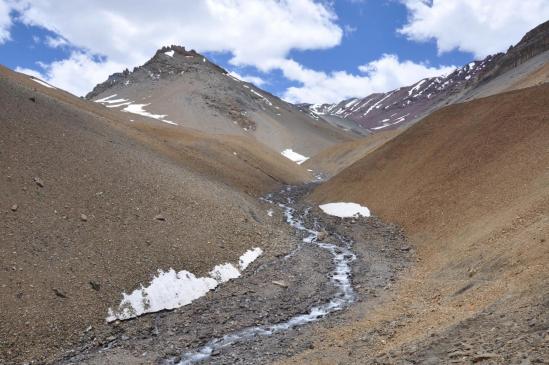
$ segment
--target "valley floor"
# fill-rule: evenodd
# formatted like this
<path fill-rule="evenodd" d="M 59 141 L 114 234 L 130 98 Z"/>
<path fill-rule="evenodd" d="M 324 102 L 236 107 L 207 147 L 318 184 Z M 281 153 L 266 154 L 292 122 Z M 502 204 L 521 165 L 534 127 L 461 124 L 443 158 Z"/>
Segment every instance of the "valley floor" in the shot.
<path fill-rule="evenodd" d="M 190 351 L 196 351 L 213 339 L 232 334 L 245 328 L 281 323 L 292 317 L 308 313 L 312 307 L 318 306 L 342 295 L 330 279 L 334 274 L 334 261 L 330 253 L 311 243 L 303 242 L 303 234 L 298 233 L 294 242 L 289 242 L 285 249 L 271 259 L 259 258 L 240 279 L 228 282 L 219 289 L 178 310 L 147 315 L 137 319 L 115 323 L 108 332 L 98 333 L 92 330 L 83 334 L 80 348 L 74 352 L 68 353 L 59 363 L 100 364 L 128 364 L 177 363 L 186 359 L 185 354 Z M 343 219 L 323 215 L 317 210 L 310 210 L 297 202 L 293 207 L 305 226 L 311 228 L 315 227 L 321 233 L 319 239 L 342 248 L 335 251 L 345 250 L 343 236 L 349 234 L 354 243 L 353 249 L 357 257 L 352 264 L 353 301 L 367 305 L 372 305 L 387 292 L 399 274 L 410 264 L 413 252 L 402 233 L 397 227 L 381 222 L 378 218 Z M 223 364 L 230 363 L 266 363 L 284 359 L 314 348 L 314 343 L 320 328 L 330 328 L 348 324 L 350 319 L 345 308 L 312 323 L 276 333 L 271 336 L 253 336 L 213 352 L 206 362 Z M 272 196 L 275 202 L 285 202 L 289 194 L 294 199 L 306 192 L 309 188 L 295 188 Z M 280 209 L 275 209 L 276 220 L 285 225 L 283 213 Z"/>

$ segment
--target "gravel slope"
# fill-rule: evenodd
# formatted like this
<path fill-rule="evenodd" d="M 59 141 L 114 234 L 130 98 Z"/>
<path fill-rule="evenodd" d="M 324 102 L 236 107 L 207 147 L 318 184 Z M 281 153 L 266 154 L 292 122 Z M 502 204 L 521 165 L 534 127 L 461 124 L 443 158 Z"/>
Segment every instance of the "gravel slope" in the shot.
<path fill-rule="evenodd" d="M 205 275 L 213 266 L 226 262 L 235 263 L 247 249 L 261 245 L 267 258 L 280 242 L 287 240 L 288 232 L 277 228 L 255 197 L 284 183 L 305 181 L 309 177 L 297 165 L 249 140 L 214 138 L 180 129 L 173 134 L 156 120 L 144 120 L 137 125 L 124 121 L 126 115 L 80 99 L 62 91 L 42 86 L 26 77 L 2 68 L 0 74 L 0 163 L 1 167 L 0 200 L 0 308 L 0 363 L 46 360 L 58 355 L 75 343 L 87 327 L 92 326 L 100 333 L 108 328 L 104 323 L 108 308 L 119 304 L 122 292 L 129 292 L 146 282 L 160 269 L 185 269 L 197 275 Z"/>

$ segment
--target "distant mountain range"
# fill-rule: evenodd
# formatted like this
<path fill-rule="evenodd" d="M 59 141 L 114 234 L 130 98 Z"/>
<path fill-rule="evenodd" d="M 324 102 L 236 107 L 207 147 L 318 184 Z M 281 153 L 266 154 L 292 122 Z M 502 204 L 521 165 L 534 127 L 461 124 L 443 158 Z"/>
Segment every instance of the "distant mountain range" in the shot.
<path fill-rule="evenodd" d="M 297 107 L 315 118 L 322 118 L 333 124 L 348 125 L 353 123 L 372 132 L 393 129 L 418 120 L 440 107 L 481 96 L 486 96 L 520 86 L 526 86 L 545 81 L 548 73 L 545 67 L 549 58 L 547 51 L 549 47 L 549 22 L 545 22 L 527 33 L 517 45 L 509 48 L 507 52 L 489 56 L 482 60 L 469 63 L 447 75 L 423 79 L 412 85 L 403 87 L 384 93 L 375 93 L 362 98 L 351 98 L 335 104 L 302 104 Z M 539 73 L 535 78 L 520 85 L 520 80 L 527 78 L 535 72 Z"/>

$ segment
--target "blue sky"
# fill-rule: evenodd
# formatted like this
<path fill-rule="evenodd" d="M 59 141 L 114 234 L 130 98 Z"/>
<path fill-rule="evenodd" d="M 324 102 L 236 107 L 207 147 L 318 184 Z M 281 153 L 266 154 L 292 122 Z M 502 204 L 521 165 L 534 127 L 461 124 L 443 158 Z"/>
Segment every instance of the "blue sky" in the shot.
<path fill-rule="evenodd" d="M 295 0 L 162 0 L 167 10 L 158 10 L 159 6 L 143 4 L 136 6 L 129 0 L 112 1 L 54 0 L 0 0 L 0 62 L 8 67 L 38 76 L 55 85 L 81 95 L 113 72 L 139 65 L 151 57 L 156 49 L 167 44 L 179 44 L 199 50 L 223 67 L 275 94 L 293 102 L 335 102 L 345 98 L 361 96 L 410 84 L 422 78 L 448 72 L 451 68 L 505 49 L 518 41 L 525 32 L 549 16 L 549 6 L 545 0 L 522 1 L 514 0 L 489 1 L 457 0 L 451 2 L 439 0 L 339 0 L 335 1 Z"/>

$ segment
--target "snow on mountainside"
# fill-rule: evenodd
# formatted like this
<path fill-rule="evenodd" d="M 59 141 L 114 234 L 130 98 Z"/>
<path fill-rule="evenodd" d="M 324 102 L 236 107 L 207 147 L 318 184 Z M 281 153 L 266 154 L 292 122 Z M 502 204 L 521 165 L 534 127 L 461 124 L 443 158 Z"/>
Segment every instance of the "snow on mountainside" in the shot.
<path fill-rule="evenodd" d="M 486 96 L 496 92 L 500 92 L 526 74 L 539 70 L 538 66 L 547 64 L 549 45 L 549 22 L 545 22 L 527 33 L 517 45 L 510 47 L 507 52 L 489 56 L 482 60 L 469 63 L 447 75 L 423 79 L 414 84 L 384 93 L 375 93 L 363 98 L 353 98 L 334 104 L 300 104 L 300 109 L 311 116 L 324 119 L 336 117 L 356 123 L 372 132 L 395 128 L 417 120 L 428 114 L 434 110 L 446 105 L 480 96 Z M 535 68 L 531 66 L 519 68 L 533 58 L 538 58 Z M 505 73 L 515 69 L 520 69 L 517 76 L 503 77 Z M 481 86 L 485 89 L 493 89 L 493 92 L 483 90 L 483 94 L 475 94 L 474 90 Z M 502 79 L 497 82 L 489 83 L 498 77 Z"/>
<path fill-rule="evenodd" d="M 127 70 L 113 74 L 104 82 L 96 86 L 86 97 L 107 107 L 128 112 L 128 119 L 143 122 L 145 117 L 172 124 L 177 128 L 191 128 L 211 134 L 233 135 L 250 137 L 280 153 L 288 149 L 310 156 L 331 145 L 353 139 L 352 133 L 304 114 L 294 106 L 263 90 L 250 83 L 241 81 L 197 52 L 177 46 L 160 48 L 149 61 L 131 71 Z"/>
<path fill-rule="evenodd" d="M 456 70 L 450 74 L 437 77 L 423 79 L 414 84 L 384 93 L 376 93 L 363 98 L 352 98 L 336 104 L 314 104 L 308 106 L 310 113 L 320 116 L 334 116 L 351 120 L 372 131 L 394 128 L 417 119 L 436 106 L 442 103 L 451 95 L 458 93 L 474 83 L 486 70 L 491 68 L 498 56 L 490 56 L 483 60 L 472 62 Z"/>

